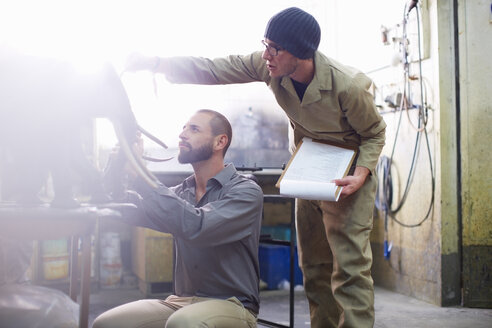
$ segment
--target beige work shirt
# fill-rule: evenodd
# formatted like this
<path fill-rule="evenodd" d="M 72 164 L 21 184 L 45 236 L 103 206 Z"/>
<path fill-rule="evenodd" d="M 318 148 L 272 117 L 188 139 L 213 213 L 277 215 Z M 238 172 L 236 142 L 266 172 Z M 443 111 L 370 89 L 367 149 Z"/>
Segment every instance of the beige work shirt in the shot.
<path fill-rule="evenodd" d="M 302 100 L 300 100 L 289 77 L 271 78 L 267 69 L 266 64 L 262 57 L 262 52 L 258 51 L 248 55 L 239 55 L 213 59 L 197 57 L 171 57 L 163 60 L 163 65 L 167 79 L 171 82 L 176 83 L 209 84 L 222 84 L 245 83 L 259 81 L 265 82 L 272 90 L 280 107 L 285 111 L 289 118 L 294 132 L 294 138 L 292 146 L 297 144 L 304 136 L 329 141 L 343 145 L 354 146 L 359 150 L 357 165 L 365 167 L 373 171 L 376 166 L 379 156 L 385 141 L 385 123 L 375 106 L 372 95 L 369 91 L 372 82 L 366 75 L 359 71 L 336 62 L 317 51 L 314 58 L 315 74 L 313 79 L 308 86 Z"/>

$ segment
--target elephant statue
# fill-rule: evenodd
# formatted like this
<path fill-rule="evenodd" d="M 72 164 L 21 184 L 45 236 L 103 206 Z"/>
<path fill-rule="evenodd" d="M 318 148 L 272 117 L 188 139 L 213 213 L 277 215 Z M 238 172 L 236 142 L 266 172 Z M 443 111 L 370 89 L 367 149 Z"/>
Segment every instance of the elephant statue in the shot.
<path fill-rule="evenodd" d="M 82 73 L 67 61 L 47 57 L 35 56 L 12 51 L 0 53 L 0 199 L 23 205 L 31 205 L 46 202 L 37 196 L 51 176 L 54 194 L 54 198 L 49 201 L 52 207 L 71 208 L 80 206 L 74 197 L 74 188 L 80 184 L 87 189 L 91 203 L 103 203 L 112 201 L 112 195 L 118 187 L 119 174 L 115 172 L 114 166 L 122 170 L 125 160 L 129 161 L 145 180 L 152 186 L 157 186 L 157 180 L 145 167 L 141 159 L 132 154 L 131 147 L 139 131 L 149 134 L 139 127 L 131 108 L 130 103 L 119 76 L 110 64 L 105 64 L 98 72 Z M 113 171 L 106 175 L 95 167 L 88 158 L 84 149 L 82 134 L 95 118 L 107 118 L 112 122 L 120 145 L 120 159 L 122 164 L 113 166 Z"/>

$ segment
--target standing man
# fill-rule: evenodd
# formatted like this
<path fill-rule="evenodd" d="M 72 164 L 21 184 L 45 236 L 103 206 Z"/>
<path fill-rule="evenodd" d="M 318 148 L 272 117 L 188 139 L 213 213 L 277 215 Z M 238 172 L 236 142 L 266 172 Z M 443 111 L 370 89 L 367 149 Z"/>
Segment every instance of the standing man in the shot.
<path fill-rule="evenodd" d="M 138 194 L 130 193 L 130 201 L 137 205 L 137 214 L 125 216 L 130 223 L 173 234 L 176 247 L 176 259 L 174 277 L 175 294 L 163 300 L 142 300 L 122 305 L 100 315 L 94 322 L 93 328 L 158 327 L 176 328 L 197 327 L 247 328 L 256 327 L 256 319 L 259 309 L 259 275 L 258 252 L 263 200 L 261 188 L 253 181 L 240 175 L 232 164 L 224 165 L 224 156 L 231 142 L 232 134 L 231 125 L 223 115 L 211 110 L 200 110 L 186 123 L 180 136 L 179 163 L 190 163 L 195 173 L 180 185 L 170 188 L 161 185 L 157 190 L 149 189 L 142 180 L 135 183 Z"/>
<path fill-rule="evenodd" d="M 374 290 L 371 275 L 372 256 L 369 237 L 372 227 L 374 201 L 377 181 L 374 171 L 385 140 L 385 123 L 377 111 L 369 90 L 373 82 L 364 74 L 328 58 L 317 50 L 320 40 L 320 27 L 314 17 L 301 9 L 293 7 L 277 13 L 268 22 L 263 40 L 264 50 L 247 55 L 237 55 L 213 59 L 190 57 L 159 58 L 136 55 L 129 58 L 127 69 L 131 71 L 143 69 L 165 74 L 168 80 L 175 83 L 220 84 L 263 82 L 272 90 L 278 103 L 288 116 L 293 133 L 291 151 L 304 136 L 359 148 L 356 163 L 347 177 L 335 181 L 337 185 L 344 187 L 339 202 L 296 200 L 296 219 L 300 266 L 304 276 L 304 285 L 310 308 L 311 326 L 316 328 L 339 327 L 372 327 L 374 323 Z"/>

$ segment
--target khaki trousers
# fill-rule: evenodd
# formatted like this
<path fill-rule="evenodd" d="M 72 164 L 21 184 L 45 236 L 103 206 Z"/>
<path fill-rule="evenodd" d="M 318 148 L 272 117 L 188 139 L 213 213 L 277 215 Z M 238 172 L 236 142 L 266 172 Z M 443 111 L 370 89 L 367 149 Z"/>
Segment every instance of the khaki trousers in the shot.
<path fill-rule="evenodd" d="M 374 202 L 377 180 L 374 175 L 369 175 L 362 187 L 354 194 L 339 202 L 311 201 L 298 199 L 296 205 L 296 220 L 299 256 L 299 263 L 304 275 L 304 285 L 309 304 L 312 328 L 349 327 L 355 328 L 374 327 L 374 289 L 371 274 L 372 256 L 370 244 L 370 234 L 372 227 Z"/>
<path fill-rule="evenodd" d="M 235 327 L 240 328 L 249 328 L 256 327 L 256 317 L 235 297 L 225 300 L 196 297 L 180 297 L 172 295 L 164 300 L 151 299 L 132 302 L 117 307 L 105 312 L 96 318 L 93 325 L 93 328 L 174 328 L 208 327 L 227 328 Z"/>

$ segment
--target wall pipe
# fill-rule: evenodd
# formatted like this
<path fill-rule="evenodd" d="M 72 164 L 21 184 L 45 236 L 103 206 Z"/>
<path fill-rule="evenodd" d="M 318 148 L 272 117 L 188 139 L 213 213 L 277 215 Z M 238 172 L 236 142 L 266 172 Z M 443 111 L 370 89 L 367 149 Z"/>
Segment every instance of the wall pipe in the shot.
<path fill-rule="evenodd" d="M 459 31 L 459 7 L 458 0 L 453 0 L 453 14 L 454 54 L 455 76 L 455 102 L 456 132 L 456 149 L 457 155 L 456 159 L 457 171 L 456 187 L 457 193 L 457 214 L 458 236 L 458 254 L 460 265 L 460 287 L 463 288 L 463 280 L 462 276 L 463 268 L 463 263 L 462 248 L 463 238 L 462 234 L 463 230 L 462 205 L 462 176 L 461 153 L 461 117 L 460 76 Z"/>

